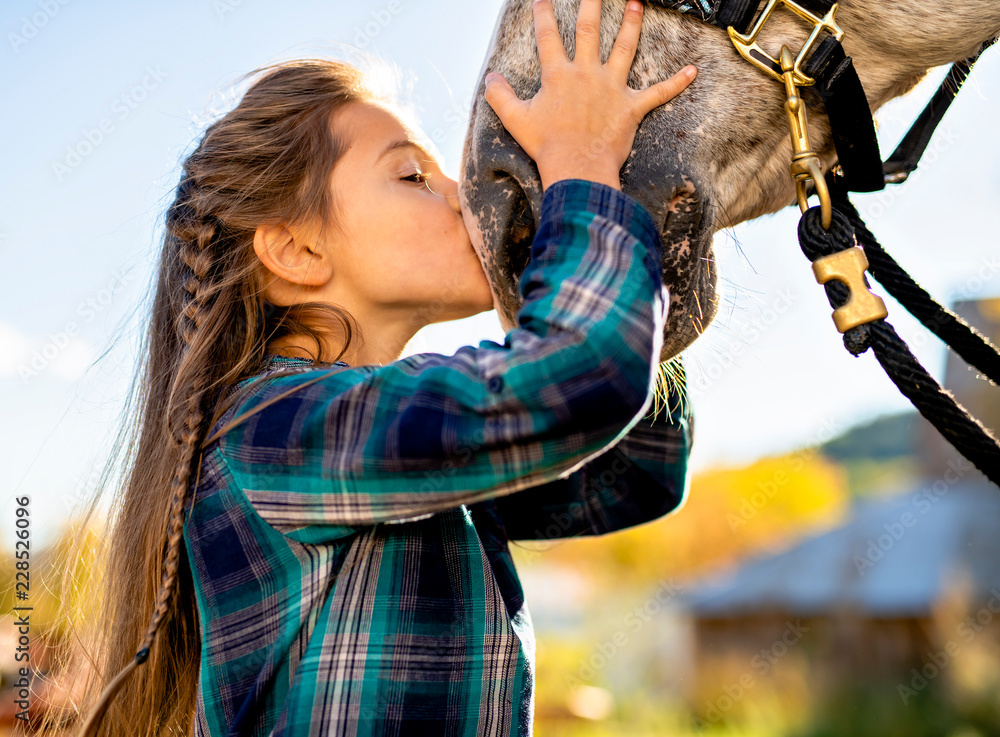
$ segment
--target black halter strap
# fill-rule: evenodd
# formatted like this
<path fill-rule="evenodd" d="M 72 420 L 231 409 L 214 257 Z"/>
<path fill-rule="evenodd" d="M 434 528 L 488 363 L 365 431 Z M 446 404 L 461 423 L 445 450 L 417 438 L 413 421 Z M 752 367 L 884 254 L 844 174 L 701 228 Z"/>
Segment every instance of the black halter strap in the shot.
<path fill-rule="evenodd" d="M 881 158 L 872 114 L 864 89 L 851 58 L 837 39 L 827 33 L 805 64 L 803 71 L 816 80 L 815 90 L 823 101 L 831 125 L 833 140 L 838 156 L 842 186 L 851 192 L 870 192 L 882 190 L 886 184 L 902 182 L 915 169 L 933 134 L 978 58 L 996 39 L 987 41 L 974 56 L 953 65 L 944 81 L 895 151 L 883 165 Z M 644 0 L 649 4 L 672 10 L 724 29 L 731 27 L 743 35 L 753 26 L 760 0 Z M 797 0 L 797 4 L 818 16 L 826 15 L 836 0 Z"/>
<path fill-rule="evenodd" d="M 827 34 L 805 64 L 804 72 L 816 80 L 815 88 L 823 102 L 830 120 L 839 161 L 847 185 L 851 191 L 877 191 L 884 187 L 881 160 L 871 111 L 861 82 L 854 67 L 851 57 L 847 56 L 841 43 Z M 752 27 L 760 0 L 645 0 L 650 4 L 673 10 L 725 29 L 731 26 L 743 35 Z M 835 4 L 834 0 L 797 0 L 797 4 L 818 16 L 824 16 Z M 774 69 L 780 75 L 780 68 Z"/>
<path fill-rule="evenodd" d="M 831 126 L 832 134 L 844 182 L 849 191 L 870 192 L 882 190 L 885 183 L 881 158 L 871 110 L 862 84 L 850 57 L 846 55 L 842 44 L 832 36 L 824 40 L 806 63 L 805 72 L 817 80 L 815 89 L 823 101 Z"/>
<path fill-rule="evenodd" d="M 719 27 L 724 30 L 731 26 L 741 33 L 745 33 L 750 28 L 759 4 L 759 0 L 646 0 L 647 3 L 675 11 L 682 14 L 691 15 L 702 21 Z"/>
<path fill-rule="evenodd" d="M 886 183 L 901 183 L 917 168 L 919 161 L 926 149 L 934 132 L 957 95 L 962 85 L 969 75 L 977 60 L 998 39 L 991 39 L 984 43 L 974 55 L 963 61 L 953 64 L 947 76 L 897 148 L 884 164 L 884 174 Z"/>

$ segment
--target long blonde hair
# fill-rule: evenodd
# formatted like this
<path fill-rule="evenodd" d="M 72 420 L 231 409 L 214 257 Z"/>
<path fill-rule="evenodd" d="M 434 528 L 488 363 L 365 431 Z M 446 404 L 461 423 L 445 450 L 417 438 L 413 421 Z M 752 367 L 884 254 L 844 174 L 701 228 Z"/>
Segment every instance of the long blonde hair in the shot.
<path fill-rule="evenodd" d="M 116 457 L 126 455 L 121 491 L 111 501 L 105 559 L 96 561 L 101 571 L 89 648 L 78 644 L 62 664 L 86 662 L 85 696 L 72 715 L 52 714 L 42 719 L 41 732 L 64 728 L 89 714 L 88 734 L 110 737 L 146 737 L 192 734 L 200 654 L 200 637 L 193 585 L 183 543 L 184 508 L 206 433 L 233 403 L 220 400 L 224 389 L 262 370 L 271 342 L 286 335 L 307 335 L 316 339 L 316 361 L 333 362 L 345 354 L 359 330 L 351 315 L 330 304 L 274 305 L 264 298 L 264 278 L 252 242 L 260 223 L 317 223 L 322 234 L 337 225 L 329 177 L 347 145 L 331 124 L 333 114 L 347 104 L 377 98 L 360 69 L 339 60 L 312 58 L 266 65 L 240 78 L 256 77 L 235 108 L 207 127 L 196 149 L 183 162 L 183 173 L 165 217 L 165 231 L 141 368 L 132 381 L 123 424 L 102 479 L 102 488 Z M 336 333 L 344 348 L 337 356 L 323 356 L 323 335 Z M 89 503 L 87 520 L 95 510 L 100 492 Z"/>

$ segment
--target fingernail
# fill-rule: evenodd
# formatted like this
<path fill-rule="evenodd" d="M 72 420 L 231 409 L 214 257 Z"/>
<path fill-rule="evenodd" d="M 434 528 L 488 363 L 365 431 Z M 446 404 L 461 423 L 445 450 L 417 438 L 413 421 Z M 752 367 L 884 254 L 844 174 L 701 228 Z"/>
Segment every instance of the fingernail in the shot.
<path fill-rule="evenodd" d="M 683 72 L 687 78 L 692 79 L 697 75 L 697 69 L 694 65 L 690 65 L 684 68 Z"/>
<path fill-rule="evenodd" d="M 639 12 L 643 9 L 642 3 L 637 0 L 629 0 L 628 5 L 628 9 L 633 12 Z"/>

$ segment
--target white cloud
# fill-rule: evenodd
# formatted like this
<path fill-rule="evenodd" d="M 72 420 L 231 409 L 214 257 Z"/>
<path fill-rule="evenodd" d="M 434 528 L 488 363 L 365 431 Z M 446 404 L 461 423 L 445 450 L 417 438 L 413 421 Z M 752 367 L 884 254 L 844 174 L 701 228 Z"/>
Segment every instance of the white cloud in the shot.
<path fill-rule="evenodd" d="M 17 368 L 30 359 L 31 346 L 27 338 L 10 325 L 0 322 L 0 377 L 4 377 L 17 374 Z"/>
<path fill-rule="evenodd" d="M 72 382 L 82 376 L 95 357 L 94 349 L 88 341 L 68 334 L 64 331 L 50 335 L 43 341 L 36 343 L 12 326 L 0 322 L 0 378 L 17 377 L 26 383 L 47 375 L 55 376 Z"/>

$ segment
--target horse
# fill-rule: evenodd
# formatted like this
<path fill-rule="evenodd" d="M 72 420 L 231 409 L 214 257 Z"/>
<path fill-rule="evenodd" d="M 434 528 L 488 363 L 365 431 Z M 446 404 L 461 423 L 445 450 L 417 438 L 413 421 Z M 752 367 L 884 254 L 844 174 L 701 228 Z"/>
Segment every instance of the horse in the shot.
<path fill-rule="evenodd" d="M 637 129 L 632 152 L 621 170 L 622 191 L 644 205 L 659 227 L 666 249 L 662 277 L 671 297 L 660 362 L 674 359 L 701 334 L 718 313 L 717 271 L 712 250 L 713 236 L 718 231 L 784 208 L 797 200 L 789 168 L 793 151 L 785 110 L 786 88 L 740 56 L 725 30 L 676 11 L 648 3 L 628 85 L 639 90 L 667 78 L 689 62 L 698 66 L 699 78 L 675 99 L 649 113 Z M 484 96 L 484 77 L 492 71 L 503 75 L 521 99 L 530 99 L 540 88 L 540 68 L 535 44 L 532 0 L 507 0 L 502 6 L 474 97 L 459 170 L 459 195 L 465 222 L 492 287 L 496 309 L 505 333 L 514 327 L 522 301 L 517 282 L 526 265 L 543 195 L 537 168 L 500 122 Z M 888 101 L 909 92 L 932 68 L 971 57 L 988 40 L 1000 36 L 1000 2 L 980 0 L 948 5 L 930 0 L 841 1 L 835 19 L 844 31 L 843 50 L 852 57 L 872 114 Z M 822 101 L 809 87 L 802 87 L 809 118 L 809 136 L 825 174 L 837 163 L 837 154 Z M 811 28 L 790 12 L 775 12 L 758 43 L 775 58 L 783 45 L 799 50 Z M 603 0 L 601 35 L 602 59 L 606 62 L 622 22 L 627 0 Z M 552 0 L 566 52 L 573 59 L 579 0 Z"/>

